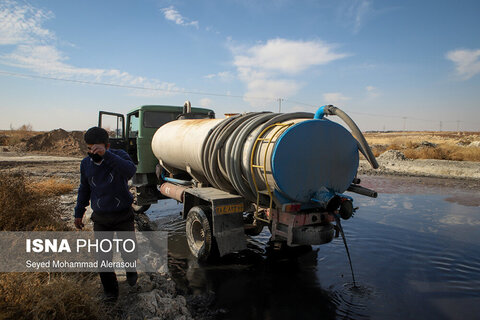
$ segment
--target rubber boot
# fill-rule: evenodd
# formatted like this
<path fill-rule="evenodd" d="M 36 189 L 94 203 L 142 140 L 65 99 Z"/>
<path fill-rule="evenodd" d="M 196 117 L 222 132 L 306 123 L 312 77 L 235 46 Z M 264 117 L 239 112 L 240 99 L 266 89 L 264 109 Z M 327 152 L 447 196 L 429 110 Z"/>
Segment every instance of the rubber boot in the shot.
<path fill-rule="evenodd" d="M 136 283 L 137 282 L 138 276 L 137 272 L 127 272 L 126 275 L 127 281 L 129 285 L 133 287 Z"/>
<path fill-rule="evenodd" d="M 119 293 L 118 283 L 115 272 L 101 272 L 99 273 L 104 290 L 105 295 L 108 302 L 114 302 L 117 300 Z"/>

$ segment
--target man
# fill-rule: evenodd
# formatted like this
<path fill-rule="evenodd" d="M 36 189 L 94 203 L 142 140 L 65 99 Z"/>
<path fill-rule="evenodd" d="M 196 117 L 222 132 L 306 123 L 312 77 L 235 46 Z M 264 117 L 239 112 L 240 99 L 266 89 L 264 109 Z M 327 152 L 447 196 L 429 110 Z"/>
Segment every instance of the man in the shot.
<path fill-rule="evenodd" d="M 132 178 L 136 171 L 136 167 L 128 154 L 122 150 L 110 149 L 109 139 L 107 131 L 98 127 L 91 127 L 84 136 L 89 155 L 82 160 L 80 168 L 81 178 L 75 210 L 75 225 L 78 230 L 83 228 L 82 218 L 90 201 L 93 212 L 91 218 L 96 237 L 99 231 L 107 231 L 108 237 L 113 238 L 113 231 L 129 231 L 134 232 L 134 214 L 132 208 L 133 197 L 129 191 L 128 180 Z M 118 296 L 118 283 L 114 269 L 108 269 L 108 272 L 99 272 L 104 291 L 108 300 L 115 301 Z M 138 276 L 135 269 L 129 269 L 127 273 L 127 281 L 131 286 L 135 285 Z M 107 258 L 111 260 L 112 254 L 108 253 Z M 126 260 L 123 251 L 121 256 Z"/>

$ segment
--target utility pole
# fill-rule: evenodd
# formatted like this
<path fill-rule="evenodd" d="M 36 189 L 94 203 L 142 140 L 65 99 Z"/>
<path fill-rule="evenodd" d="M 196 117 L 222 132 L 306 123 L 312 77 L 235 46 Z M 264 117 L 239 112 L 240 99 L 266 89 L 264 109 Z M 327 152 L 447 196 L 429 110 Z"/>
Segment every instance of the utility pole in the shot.
<path fill-rule="evenodd" d="M 279 106 L 279 114 L 281 111 L 281 104 L 283 100 L 282 98 L 278 98 Z"/>
<path fill-rule="evenodd" d="M 441 120 L 439 124 L 440 132 L 442 131 L 442 122 Z"/>

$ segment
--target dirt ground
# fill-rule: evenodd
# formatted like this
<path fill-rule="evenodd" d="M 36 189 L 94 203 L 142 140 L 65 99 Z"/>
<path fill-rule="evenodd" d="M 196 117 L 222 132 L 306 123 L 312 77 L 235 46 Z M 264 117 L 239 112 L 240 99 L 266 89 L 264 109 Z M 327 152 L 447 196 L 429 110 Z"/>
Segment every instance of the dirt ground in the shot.
<path fill-rule="evenodd" d="M 380 168 L 374 171 L 364 159 L 360 162 L 359 175 L 362 181 L 361 185 L 375 190 L 380 193 L 420 193 L 437 192 L 439 190 L 450 197 L 445 200 L 471 206 L 480 206 L 480 162 L 451 161 L 439 160 L 409 160 L 399 151 L 391 150 L 378 157 Z M 126 318 L 135 319 L 168 316 L 186 319 L 191 319 L 191 314 L 187 308 L 191 308 L 185 297 L 176 293 L 175 285 L 168 275 L 151 276 L 142 274 L 136 292 L 124 286 L 121 289 L 123 293 L 118 305 L 129 305 L 129 310 L 119 311 Z M 21 172 L 34 181 L 53 178 L 69 181 L 75 186 L 79 184 L 79 168 L 82 157 L 65 157 L 42 155 L 22 152 L 0 151 L 0 172 Z M 61 195 L 59 200 L 62 212 L 61 219 L 73 225 L 73 210 L 76 203 L 76 187 L 70 193 Z M 88 208 L 84 221 L 87 230 L 92 230 L 92 225 L 89 219 L 92 210 Z M 155 228 L 144 214 L 143 220 L 137 222 L 137 226 L 143 225 L 149 228 Z M 123 286 L 124 278 L 120 275 L 119 279 Z"/>
<path fill-rule="evenodd" d="M 379 165 L 379 169 L 373 169 L 369 163 L 365 160 L 360 160 L 359 173 L 373 175 L 386 175 L 409 176 L 424 176 L 441 178 L 460 179 L 480 179 L 480 162 L 443 160 L 429 159 L 408 159 L 402 152 L 395 150 L 388 150 L 376 158 Z"/>

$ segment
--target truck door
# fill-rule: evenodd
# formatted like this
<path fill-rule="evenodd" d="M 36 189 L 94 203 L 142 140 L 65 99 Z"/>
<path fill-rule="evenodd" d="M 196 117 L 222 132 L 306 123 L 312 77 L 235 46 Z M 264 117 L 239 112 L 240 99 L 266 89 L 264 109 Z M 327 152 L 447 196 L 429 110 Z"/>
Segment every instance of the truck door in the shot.
<path fill-rule="evenodd" d="M 105 111 L 100 111 L 99 114 L 98 126 L 104 129 L 108 132 L 111 148 L 116 149 L 126 149 L 125 130 L 125 119 L 123 114 L 114 113 Z"/>
<path fill-rule="evenodd" d="M 136 165 L 138 163 L 137 148 L 137 139 L 139 135 L 140 126 L 139 121 L 139 111 L 135 111 L 137 112 L 127 114 L 127 130 L 126 137 L 127 150 L 126 150 Z"/>

